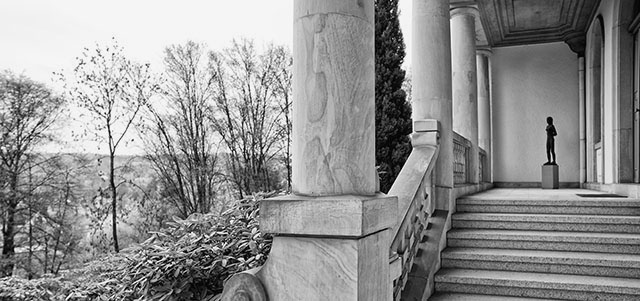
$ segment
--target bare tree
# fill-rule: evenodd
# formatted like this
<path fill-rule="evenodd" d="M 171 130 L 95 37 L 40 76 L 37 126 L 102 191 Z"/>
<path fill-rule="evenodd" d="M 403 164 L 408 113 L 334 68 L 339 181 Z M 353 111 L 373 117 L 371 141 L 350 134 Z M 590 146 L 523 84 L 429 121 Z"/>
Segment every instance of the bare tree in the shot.
<path fill-rule="evenodd" d="M 118 242 L 117 229 L 117 205 L 118 195 L 117 188 L 121 183 L 116 184 L 115 164 L 114 160 L 119 148 L 125 144 L 127 135 L 133 123 L 139 118 L 139 114 L 149 98 L 157 89 L 157 83 L 152 77 L 149 68 L 149 64 L 141 65 L 126 58 L 121 47 L 114 41 L 110 46 L 102 47 L 98 45 L 92 50 L 86 48 L 81 57 L 77 57 L 77 64 L 74 70 L 74 77 L 71 81 L 67 81 L 67 88 L 72 99 L 89 113 L 94 121 L 92 125 L 97 140 L 107 144 L 109 161 L 109 195 L 111 199 L 111 209 L 113 245 L 116 252 L 120 250 Z"/>
<path fill-rule="evenodd" d="M 173 45 L 165 49 L 165 73 L 166 81 L 162 87 L 164 97 L 148 104 L 149 119 L 142 136 L 145 143 L 146 155 L 159 177 L 162 187 L 162 197 L 173 204 L 183 219 L 193 213 L 208 213 L 214 206 L 217 187 L 222 175 L 217 171 L 217 156 L 216 133 L 210 120 L 216 84 L 216 74 L 208 70 L 208 59 L 202 45 L 190 41 L 183 45 Z"/>
<path fill-rule="evenodd" d="M 24 267 L 27 272 L 28 278 L 32 278 L 39 267 L 43 273 L 58 274 L 61 267 L 73 260 L 73 255 L 80 240 L 79 225 L 76 218 L 80 201 L 78 181 L 85 173 L 89 160 L 81 155 L 56 155 L 42 155 L 46 160 L 41 164 L 30 166 L 28 176 L 28 186 L 30 187 L 27 204 L 28 212 L 25 222 L 28 223 L 28 251 L 27 260 Z"/>
<path fill-rule="evenodd" d="M 31 156 L 35 148 L 51 138 L 49 131 L 57 120 L 64 103 L 63 98 L 57 97 L 46 87 L 23 76 L 16 76 L 7 70 L 0 74 L 0 206 L 2 213 L 2 228 L 3 240 L 2 257 L 0 263 L 0 277 L 12 275 L 15 264 L 13 258 L 15 252 L 16 218 L 26 197 L 30 192 L 25 180 L 29 169 L 34 163 L 34 156 Z"/>
<path fill-rule="evenodd" d="M 248 194 L 260 191 L 267 191 L 280 188 L 277 171 L 274 167 L 276 159 L 281 150 L 278 146 L 283 138 L 280 124 L 283 111 L 278 103 L 277 82 L 276 76 L 282 61 L 277 58 L 274 51 L 267 50 L 262 54 L 258 54 L 252 41 L 242 40 L 233 42 L 232 46 L 220 52 L 212 52 L 210 56 L 212 61 L 212 70 L 215 74 L 217 92 L 215 105 L 216 109 L 212 117 L 215 128 L 221 137 L 223 144 L 228 152 L 227 163 L 231 178 L 241 198 Z"/>
<path fill-rule="evenodd" d="M 274 58 L 273 78 L 275 87 L 273 93 L 276 100 L 281 111 L 281 119 L 279 123 L 281 134 L 284 139 L 281 139 L 281 146 L 284 150 L 282 157 L 283 164 L 286 169 L 286 175 L 287 191 L 291 191 L 291 144 L 292 122 L 291 117 L 292 109 L 291 105 L 292 85 L 292 71 L 293 59 L 289 51 L 284 46 L 272 46 L 267 49 L 267 55 Z"/>

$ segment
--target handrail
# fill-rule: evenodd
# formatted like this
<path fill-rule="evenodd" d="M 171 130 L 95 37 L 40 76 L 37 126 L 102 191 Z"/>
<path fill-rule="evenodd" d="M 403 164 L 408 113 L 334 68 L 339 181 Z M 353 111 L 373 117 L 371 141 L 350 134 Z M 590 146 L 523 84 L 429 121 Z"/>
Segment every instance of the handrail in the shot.
<path fill-rule="evenodd" d="M 431 201 L 430 184 L 431 177 L 438 154 L 438 145 L 421 145 L 413 148 L 405 164 L 393 184 L 388 194 L 398 197 L 398 223 L 392 230 L 393 238 L 390 248 L 391 280 L 393 284 L 393 299 L 397 300 L 405 285 L 415 257 L 418 250 L 418 244 L 422 239 L 423 232 L 427 225 L 427 219 L 433 208 L 433 202 Z"/>

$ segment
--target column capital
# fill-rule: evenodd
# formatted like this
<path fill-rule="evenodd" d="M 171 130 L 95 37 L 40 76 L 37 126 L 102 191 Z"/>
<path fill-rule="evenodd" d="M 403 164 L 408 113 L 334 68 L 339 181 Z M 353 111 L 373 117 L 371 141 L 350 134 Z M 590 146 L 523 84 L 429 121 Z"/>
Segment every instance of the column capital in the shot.
<path fill-rule="evenodd" d="M 483 55 L 481 56 L 491 57 L 492 55 L 492 49 L 489 47 L 477 47 L 476 50 L 476 55 Z"/>
<path fill-rule="evenodd" d="M 451 6 L 450 9 L 450 17 L 451 19 L 457 16 L 462 16 L 466 15 L 471 16 L 475 18 L 478 14 L 478 10 L 476 7 L 470 6 Z"/>
<path fill-rule="evenodd" d="M 585 53 L 586 43 L 586 36 L 584 33 L 574 32 L 572 33 L 566 34 L 564 38 L 565 43 L 567 43 L 571 50 L 576 53 L 579 57 L 583 57 Z"/>

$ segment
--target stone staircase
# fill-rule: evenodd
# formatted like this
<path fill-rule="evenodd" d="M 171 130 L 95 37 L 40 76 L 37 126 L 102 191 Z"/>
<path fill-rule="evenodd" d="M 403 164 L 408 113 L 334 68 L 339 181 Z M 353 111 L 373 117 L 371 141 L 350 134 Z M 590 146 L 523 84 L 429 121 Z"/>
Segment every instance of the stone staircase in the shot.
<path fill-rule="evenodd" d="M 572 300 L 640 300 L 640 200 L 623 198 L 581 198 L 574 195 L 563 198 L 537 198 L 497 199 L 470 197 L 457 200 L 457 213 L 452 216 L 452 228 L 447 235 L 448 247 L 441 255 L 442 267 L 435 277 L 435 294 L 428 300 L 532 300 L 549 299 Z"/>

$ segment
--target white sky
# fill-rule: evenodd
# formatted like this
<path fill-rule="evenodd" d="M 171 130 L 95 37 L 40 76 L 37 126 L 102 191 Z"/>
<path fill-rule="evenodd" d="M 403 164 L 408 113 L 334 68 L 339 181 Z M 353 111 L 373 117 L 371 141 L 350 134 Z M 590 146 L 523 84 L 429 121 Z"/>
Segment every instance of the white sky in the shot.
<path fill-rule="evenodd" d="M 150 62 L 155 71 L 161 71 L 163 51 L 167 45 L 183 43 L 189 40 L 206 44 L 211 49 L 221 49 L 230 45 L 231 39 L 243 37 L 254 39 L 258 47 L 271 42 L 292 47 L 293 0 L 0 0 L 0 70 L 9 69 L 56 88 L 60 85 L 53 81 L 52 72 L 69 72 L 75 65 L 75 58 L 81 54 L 84 47 L 93 48 L 96 43 L 107 44 L 113 36 L 132 59 L 142 62 Z M 405 39 L 407 53 L 405 67 L 410 60 L 410 18 L 411 0 L 400 0 L 401 24 Z"/>

